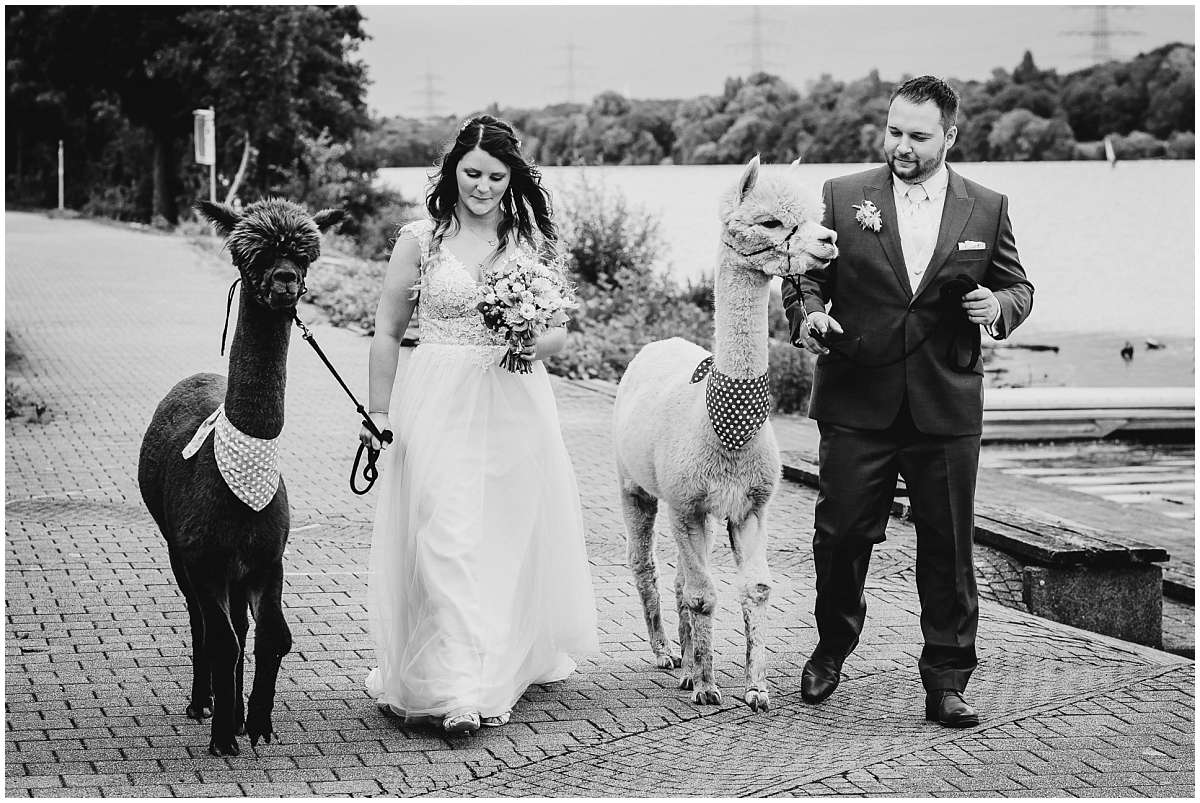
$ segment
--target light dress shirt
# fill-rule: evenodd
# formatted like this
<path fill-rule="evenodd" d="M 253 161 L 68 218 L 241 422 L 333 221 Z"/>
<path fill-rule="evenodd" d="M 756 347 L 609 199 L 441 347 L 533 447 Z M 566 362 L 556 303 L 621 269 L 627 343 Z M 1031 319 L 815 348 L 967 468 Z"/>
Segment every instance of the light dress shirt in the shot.
<path fill-rule="evenodd" d="M 909 184 L 894 176 L 893 186 L 902 250 L 911 290 L 915 293 L 929 264 L 937 239 L 948 183 L 948 171 L 943 163 L 934 174 L 919 184 Z M 928 197 L 916 203 L 910 200 L 910 187 L 919 196 L 922 188 Z"/>
<path fill-rule="evenodd" d="M 937 240 L 948 184 L 948 171 L 944 162 L 934 174 L 919 184 L 908 184 L 893 174 L 893 190 L 903 255 L 911 289 L 914 295 L 922 279 L 931 259 Z M 910 200 L 910 187 L 923 187 L 927 198 L 915 203 Z M 984 328 L 992 338 L 996 337 L 995 327 L 999 317 L 997 313 Z M 915 192 L 920 197 L 920 189 Z"/>

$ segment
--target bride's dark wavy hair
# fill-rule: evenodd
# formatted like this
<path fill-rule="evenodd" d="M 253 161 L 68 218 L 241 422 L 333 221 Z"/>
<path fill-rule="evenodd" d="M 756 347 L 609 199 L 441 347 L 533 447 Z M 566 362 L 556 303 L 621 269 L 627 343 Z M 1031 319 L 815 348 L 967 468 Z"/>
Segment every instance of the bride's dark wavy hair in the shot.
<path fill-rule="evenodd" d="M 502 253 L 508 236 L 515 230 L 517 237 L 536 249 L 551 254 L 557 246 L 558 235 L 549 194 L 542 186 L 540 171 L 522 155 L 518 139 L 510 123 L 485 114 L 467 119 L 437 164 L 438 170 L 431 178 L 434 182 L 426 197 L 426 208 L 434 224 L 432 243 L 437 246 L 454 225 L 456 230 L 460 223 L 455 212 L 458 199 L 457 167 L 464 155 L 477 147 L 506 165 L 510 173 L 510 183 L 500 203 L 501 219 L 497 227 L 497 254 Z M 544 239 L 541 244 L 535 243 L 533 229 L 535 225 Z"/>

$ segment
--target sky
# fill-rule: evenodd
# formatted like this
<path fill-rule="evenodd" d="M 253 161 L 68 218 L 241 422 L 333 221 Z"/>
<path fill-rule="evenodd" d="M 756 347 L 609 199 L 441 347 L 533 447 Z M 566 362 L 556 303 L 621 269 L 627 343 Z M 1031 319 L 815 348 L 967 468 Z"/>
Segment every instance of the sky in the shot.
<path fill-rule="evenodd" d="M 726 77 L 751 73 L 756 30 L 762 67 L 800 89 L 825 72 L 840 80 L 856 80 L 876 67 L 885 82 L 925 72 L 965 80 L 987 78 L 996 66 L 1011 71 L 1030 49 L 1038 66 L 1065 73 L 1091 64 L 1097 43 L 1106 44 L 1115 58 L 1127 58 L 1169 42 L 1195 43 L 1195 5 L 1114 5 L 1104 11 L 1109 37 L 1093 35 L 1104 26 L 1092 5 L 860 5 L 845 3 L 834 5 L 520 5 L 359 5 L 370 40 L 358 51 L 369 70 L 368 106 L 378 114 L 423 117 L 429 112 L 465 116 L 490 104 L 534 108 L 568 100 L 587 102 L 601 91 L 613 90 L 631 98 L 685 98 L 721 92 Z"/>

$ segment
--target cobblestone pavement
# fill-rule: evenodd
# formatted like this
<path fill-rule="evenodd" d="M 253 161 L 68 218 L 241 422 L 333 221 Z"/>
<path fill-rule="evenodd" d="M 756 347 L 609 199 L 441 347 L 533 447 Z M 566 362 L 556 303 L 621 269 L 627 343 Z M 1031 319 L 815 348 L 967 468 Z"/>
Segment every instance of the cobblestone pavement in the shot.
<path fill-rule="evenodd" d="M 609 399 L 574 383 L 555 381 L 564 433 L 581 482 L 603 648 L 563 682 L 532 688 L 517 706 L 509 726 L 453 740 L 380 714 L 360 686 L 372 658 L 363 605 L 372 497 L 355 497 L 346 486 L 357 426 L 351 405 L 299 337 L 291 352 L 282 463 L 294 509 L 284 601 L 296 644 L 281 668 L 275 721 L 280 740 L 228 759 L 207 755 L 207 729 L 182 715 L 190 673 L 185 605 L 171 578 L 161 537 L 140 502 L 134 473 L 141 434 L 159 397 L 186 373 L 224 369 L 217 349 L 230 268 L 173 236 L 10 212 L 6 217 L 6 327 L 17 355 L 6 363 L 49 408 L 43 423 L 6 421 L 5 790 L 9 796 L 238 796 L 361 795 L 658 797 L 764 795 L 1193 796 L 1194 662 L 1061 626 L 986 599 L 981 606 L 981 663 L 967 695 L 982 712 L 981 727 L 956 732 L 925 723 L 916 662 L 920 638 L 911 527 L 895 520 L 871 567 L 867 629 L 835 698 L 815 708 L 799 701 L 799 671 L 812 645 L 811 490 L 785 482 L 772 507 L 771 712 L 755 715 L 737 701 L 744 649 L 732 586 L 733 559 L 720 541 L 714 559 L 721 604 L 714 633 L 723 705 L 697 708 L 677 689 L 675 674 L 651 668 L 637 596 L 628 574 L 608 443 Z M 366 339 L 318 325 L 314 333 L 353 388 L 365 388 Z M 663 576 L 673 576 L 673 547 L 662 539 Z"/>

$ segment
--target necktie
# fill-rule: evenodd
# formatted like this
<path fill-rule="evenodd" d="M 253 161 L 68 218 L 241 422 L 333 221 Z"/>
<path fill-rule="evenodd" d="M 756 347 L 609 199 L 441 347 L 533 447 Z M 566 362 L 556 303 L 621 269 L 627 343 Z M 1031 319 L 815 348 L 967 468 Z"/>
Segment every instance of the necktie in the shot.
<path fill-rule="evenodd" d="M 922 184 L 916 184 L 909 187 L 905 194 L 907 201 L 907 211 L 910 216 L 916 216 L 921 209 L 921 203 L 929 199 L 928 194 Z"/>
<path fill-rule="evenodd" d="M 927 215 L 922 215 L 929 200 L 928 193 L 922 185 L 914 184 L 905 191 L 907 221 L 903 228 L 902 245 L 914 292 L 927 266 L 929 256 L 926 252 L 931 239 L 931 233 L 928 229 L 930 221 L 926 220 Z"/>

